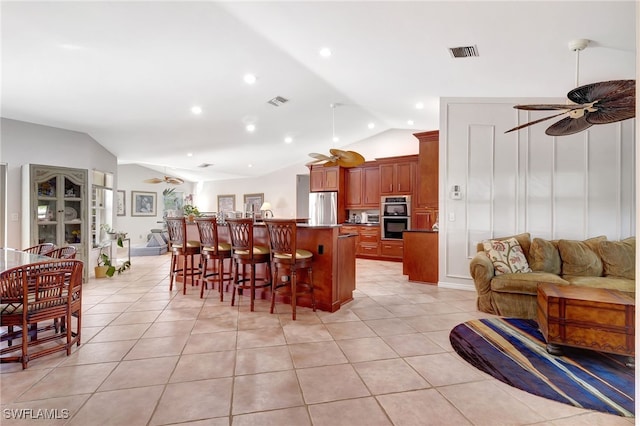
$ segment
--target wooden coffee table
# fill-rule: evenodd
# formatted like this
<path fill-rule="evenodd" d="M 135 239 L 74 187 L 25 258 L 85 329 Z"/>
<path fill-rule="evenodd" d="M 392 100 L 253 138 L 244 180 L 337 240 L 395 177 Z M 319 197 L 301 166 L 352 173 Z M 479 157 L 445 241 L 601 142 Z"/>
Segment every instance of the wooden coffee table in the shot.
<path fill-rule="evenodd" d="M 564 286 L 541 282 L 538 286 L 537 301 L 537 316 L 539 327 L 547 343 L 547 352 L 557 355 L 562 353 L 561 346 L 569 346 L 629 356 L 628 367 L 634 366 L 635 346 L 635 301 L 634 294 L 613 290 L 568 285 Z"/>

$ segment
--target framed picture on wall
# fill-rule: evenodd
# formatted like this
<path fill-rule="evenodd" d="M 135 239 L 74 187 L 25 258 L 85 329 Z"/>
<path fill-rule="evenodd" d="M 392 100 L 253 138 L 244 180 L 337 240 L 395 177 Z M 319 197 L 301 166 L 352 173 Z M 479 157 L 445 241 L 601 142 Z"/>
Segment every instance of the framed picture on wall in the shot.
<path fill-rule="evenodd" d="M 225 213 L 230 212 L 235 210 L 235 195 L 218 195 L 218 213 Z"/>
<path fill-rule="evenodd" d="M 256 193 L 254 194 L 244 194 L 244 205 L 245 213 L 251 213 L 255 214 L 260 212 L 260 207 L 262 206 L 264 199 L 264 193 Z"/>
<path fill-rule="evenodd" d="M 126 207 L 125 198 L 126 192 L 123 190 L 117 190 L 116 193 L 116 210 L 117 216 L 125 216 L 126 214 L 126 210 L 125 205 Z"/>
<path fill-rule="evenodd" d="M 157 193 L 153 192 L 131 191 L 132 196 L 131 209 L 132 209 L 131 216 L 156 216 L 157 212 L 156 208 L 157 204 Z"/>

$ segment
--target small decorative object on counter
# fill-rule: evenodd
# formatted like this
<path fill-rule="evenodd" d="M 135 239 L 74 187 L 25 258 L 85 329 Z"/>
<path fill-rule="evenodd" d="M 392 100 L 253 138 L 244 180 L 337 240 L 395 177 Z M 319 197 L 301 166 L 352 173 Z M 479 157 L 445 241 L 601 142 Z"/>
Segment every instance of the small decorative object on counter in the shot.
<path fill-rule="evenodd" d="M 439 229 L 439 214 L 438 216 L 437 214 L 436 219 L 432 227 L 433 232 L 434 231 L 438 231 Z"/>

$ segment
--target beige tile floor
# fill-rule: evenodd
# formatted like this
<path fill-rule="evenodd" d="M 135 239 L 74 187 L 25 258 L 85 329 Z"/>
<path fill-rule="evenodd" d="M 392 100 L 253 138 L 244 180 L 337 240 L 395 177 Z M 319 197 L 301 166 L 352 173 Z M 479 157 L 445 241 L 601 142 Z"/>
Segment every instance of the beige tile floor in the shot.
<path fill-rule="evenodd" d="M 229 425 L 401 425 L 632 425 L 634 420 L 580 409 L 537 397 L 505 385 L 465 363 L 452 349 L 447 338 L 451 328 L 461 322 L 486 315 L 475 310 L 475 293 L 407 282 L 400 263 L 357 260 L 357 288 L 352 301 L 333 314 L 299 307 L 297 321 L 292 322 L 288 305 L 277 305 L 277 314 L 269 314 L 267 301 L 257 301 L 255 312 L 249 312 L 247 298 L 240 298 L 240 306 L 230 307 L 229 297 L 221 304 L 216 292 L 201 300 L 197 288 L 189 288 L 185 297 L 180 290 L 168 291 L 168 256 L 132 258 L 133 269 L 111 279 L 91 280 L 84 286 L 83 344 L 68 357 L 61 353 L 32 361 L 24 372 L 18 364 L 1 364 L 1 425 L 25 424 L 11 413 L 31 413 L 32 418 L 47 413 L 57 415 L 58 419 L 31 421 L 39 425 L 163 425 L 168 424 Z"/>

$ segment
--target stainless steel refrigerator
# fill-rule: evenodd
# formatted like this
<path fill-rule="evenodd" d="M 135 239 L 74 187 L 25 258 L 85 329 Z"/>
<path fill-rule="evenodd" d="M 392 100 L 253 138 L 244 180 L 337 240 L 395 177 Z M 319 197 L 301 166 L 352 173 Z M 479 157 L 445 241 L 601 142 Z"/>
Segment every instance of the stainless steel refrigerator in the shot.
<path fill-rule="evenodd" d="M 337 192 L 314 192 L 309 194 L 309 225 L 333 225 L 337 224 Z"/>

